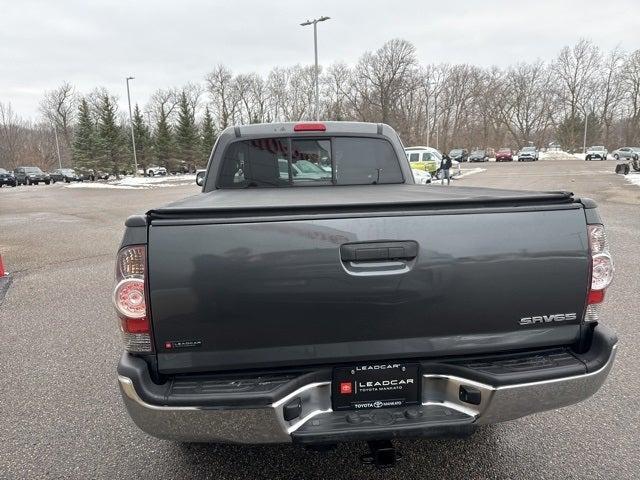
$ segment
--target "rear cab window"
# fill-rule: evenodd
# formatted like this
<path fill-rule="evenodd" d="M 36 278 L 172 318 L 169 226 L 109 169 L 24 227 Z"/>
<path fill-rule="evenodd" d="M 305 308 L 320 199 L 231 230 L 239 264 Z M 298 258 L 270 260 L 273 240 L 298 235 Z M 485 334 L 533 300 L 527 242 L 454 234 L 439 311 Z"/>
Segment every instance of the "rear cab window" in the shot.
<path fill-rule="evenodd" d="M 281 187 L 319 185 L 350 185 L 404 183 L 398 158 L 390 142 L 380 138 L 340 136 L 328 137 L 286 137 L 240 140 L 229 145 L 223 155 L 218 181 L 217 188 Z"/>

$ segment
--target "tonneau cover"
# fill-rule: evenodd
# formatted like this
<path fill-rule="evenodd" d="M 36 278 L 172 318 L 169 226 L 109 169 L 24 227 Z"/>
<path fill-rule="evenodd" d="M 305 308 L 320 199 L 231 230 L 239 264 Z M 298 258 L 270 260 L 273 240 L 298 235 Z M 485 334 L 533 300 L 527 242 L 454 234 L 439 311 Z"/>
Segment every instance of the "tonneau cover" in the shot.
<path fill-rule="evenodd" d="M 150 217 L 189 213 L 193 214 L 209 212 L 233 212 L 284 209 L 289 210 L 334 208 L 338 207 L 431 206 L 461 205 L 532 204 L 574 203 L 573 193 L 562 191 L 551 192 L 506 190 L 477 187 L 454 187 L 395 184 L 393 185 L 372 185 L 352 186 L 222 189 L 189 197 L 148 212 Z"/>

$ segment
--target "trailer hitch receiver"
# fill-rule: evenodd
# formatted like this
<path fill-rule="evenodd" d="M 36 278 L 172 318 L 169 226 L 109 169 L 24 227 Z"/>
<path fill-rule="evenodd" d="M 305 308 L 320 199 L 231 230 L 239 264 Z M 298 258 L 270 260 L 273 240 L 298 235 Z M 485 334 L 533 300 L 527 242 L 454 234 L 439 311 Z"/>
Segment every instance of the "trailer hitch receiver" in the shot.
<path fill-rule="evenodd" d="M 363 463 L 372 465 L 378 468 L 390 468 L 395 466 L 396 462 L 401 458 L 401 454 L 397 451 L 390 440 L 376 440 L 367 442 L 371 453 L 362 456 L 361 459 Z"/>

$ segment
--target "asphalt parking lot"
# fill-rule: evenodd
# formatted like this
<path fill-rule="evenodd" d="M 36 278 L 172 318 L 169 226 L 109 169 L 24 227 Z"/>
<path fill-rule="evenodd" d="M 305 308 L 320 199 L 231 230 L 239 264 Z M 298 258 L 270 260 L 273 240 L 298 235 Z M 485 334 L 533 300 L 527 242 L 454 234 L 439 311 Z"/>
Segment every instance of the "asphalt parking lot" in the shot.
<path fill-rule="evenodd" d="M 404 440 L 396 443 L 405 457 L 394 470 L 376 471 L 360 464 L 359 455 L 365 452 L 365 443 L 348 444 L 328 453 L 311 452 L 291 445 L 265 447 L 181 445 L 148 437 L 135 427 L 124 410 L 116 385 L 115 366 L 122 349 L 111 301 L 114 256 L 126 216 L 198 192 L 197 186 L 139 189 L 67 188 L 63 185 L 0 188 L 0 251 L 14 279 L 0 308 L 0 478 L 14 479 L 33 478 L 394 478 L 534 479 L 561 478 L 640 479 L 640 368 L 638 316 L 640 309 L 640 188 L 613 174 L 614 162 L 544 161 L 532 163 L 481 164 L 484 171 L 456 180 L 453 184 L 525 189 L 568 190 L 597 201 L 608 231 L 617 271 L 601 318 L 615 329 L 621 339 L 617 360 L 606 384 L 594 397 L 581 404 L 482 429 L 466 440 Z"/>

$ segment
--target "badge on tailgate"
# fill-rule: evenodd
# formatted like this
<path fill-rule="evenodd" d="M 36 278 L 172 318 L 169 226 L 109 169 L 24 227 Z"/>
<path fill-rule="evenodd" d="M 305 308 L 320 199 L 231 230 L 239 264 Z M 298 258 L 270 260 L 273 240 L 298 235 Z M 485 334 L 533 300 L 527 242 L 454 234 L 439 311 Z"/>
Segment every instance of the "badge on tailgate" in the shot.
<path fill-rule="evenodd" d="M 420 395 L 419 364 L 389 363 L 380 363 L 334 368 L 332 387 L 333 410 L 384 408 L 384 407 L 396 407 L 419 403 Z"/>

